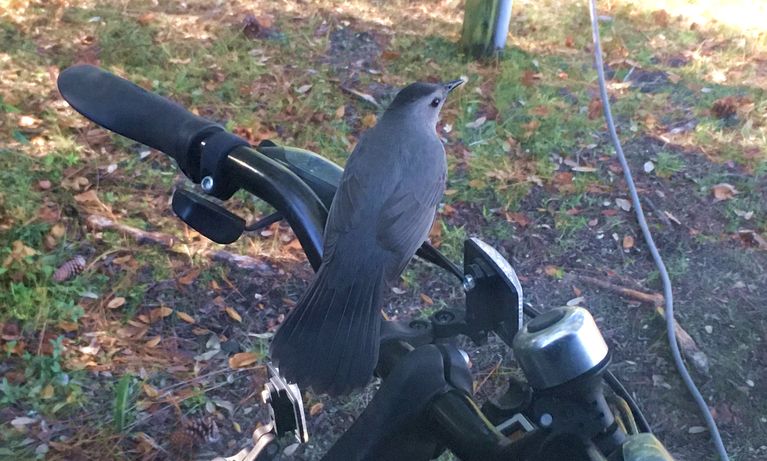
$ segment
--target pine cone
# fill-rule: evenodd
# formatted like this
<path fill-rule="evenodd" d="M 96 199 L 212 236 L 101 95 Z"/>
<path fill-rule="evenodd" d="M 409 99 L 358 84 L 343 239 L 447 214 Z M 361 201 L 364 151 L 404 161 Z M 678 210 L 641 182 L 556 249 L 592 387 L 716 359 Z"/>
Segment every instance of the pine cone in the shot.
<path fill-rule="evenodd" d="M 175 451 L 180 452 L 192 450 L 206 443 L 214 443 L 220 439 L 220 433 L 214 418 L 209 416 L 199 417 L 189 419 L 185 419 L 182 423 L 182 427 L 173 432 L 170 437 L 170 444 Z"/>
<path fill-rule="evenodd" d="M 54 273 L 52 277 L 55 282 L 63 282 L 70 279 L 79 274 L 85 269 L 86 261 L 84 257 L 78 254 L 77 256 L 61 265 Z"/>

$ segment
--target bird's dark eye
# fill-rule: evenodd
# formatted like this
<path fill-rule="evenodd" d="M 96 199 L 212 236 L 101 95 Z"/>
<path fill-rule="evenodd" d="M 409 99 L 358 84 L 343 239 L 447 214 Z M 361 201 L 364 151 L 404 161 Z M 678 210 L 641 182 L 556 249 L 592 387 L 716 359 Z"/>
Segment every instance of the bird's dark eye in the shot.
<path fill-rule="evenodd" d="M 434 107 L 438 107 L 441 101 L 441 99 L 439 98 L 434 98 L 431 103 L 431 106 Z"/>

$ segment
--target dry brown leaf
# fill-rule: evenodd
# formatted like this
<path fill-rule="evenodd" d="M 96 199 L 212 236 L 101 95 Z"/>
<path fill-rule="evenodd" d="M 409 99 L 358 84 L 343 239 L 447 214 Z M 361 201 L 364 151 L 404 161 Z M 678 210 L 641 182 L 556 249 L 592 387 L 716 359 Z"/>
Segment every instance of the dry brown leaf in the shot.
<path fill-rule="evenodd" d="M 159 344 L 161 340 L 161 336 L 155 336 L 155 337 L 149 340 L 145 343 L 146 347 L 150 348 L 154 348 Z"/>
<path fill-rule="evenodd" d="M 230 368 L 236 369 L 240 368 L 244 368 L 249 366 L 257 362 L 259 357 L 257 353 L 251 352 L 241 352 L 234 355 L 230 357 L 228 361 Z"/>
<path fill-rule="evenodd" d="M 656 10 L 651 13 L 652 20 L 655 24 L 661 27 L 665 27 L 669 25 L 670 17 L 669 13 L 664 10 Z"/>
<path fill-rule="evenodd" d="M 178 318 L 187 323 L 191 324 L 195 324 L 196 320 L 190 315 L 184 312 L 180 311 L 176 311 L 176 314 Z"/>
<path fill-rule="evenodd" d="M 542 78 L 542 74 L 534 72 L 530 70 L 525 70 L 520 80 L 523 85 L 529 87 L 533 86 L 536 82 Z"/>
<path fill-rule="evenodd" d="M 177 279 L 177 281 L 183 285 L 190 285 L 196 280 L 200 273 L 200 269 L 195 269 L 188 272 L 183 276 Z"/>
<path fill-rule="evenodd" d="M 549 276 L 552 277 L 559 277 L 563 274 L 563 270 L 560 268 L 556 266 L 552 265 L 548 265 L 544 267 L 544 273 Z"/>
<path fill-rule="evenodd" d="M 362 118 L 362 126 L 365 128 L 372 128 L 376 123 L 377 122 L 377 118 L 375 114 L 371 113 L 369 113 Z"/>
<path fill-rule="evenodd" d="M 400 57 L 400 53 L 396 51 L 386 50 L 384 50 L 381 55 L 382 59 L 387 60 L 392 60 L 397 59 Z"/>
<path fill-rule="evenodd" d="M 434 303 L 433 299 L 429 296 L 424 293 L 421 293 L 420 296 L 421 301 L 425 304 L 428 305 L 433 305 Z"/>
<path fill-rule="evenodd" d="M 540 126 L 541 122 L 539 120 L 535 119 L 527 123 L 522 125 L 522 127 L 525 131 L 524 132 L 524 137 L 527 138 L 531 137 L 537 130 Z"/>
<path fill-rule="evenodd" d="M 173 309 L 168 307 L 163 306 L 150 310 L 148 315 L 150 324 L 168 316 L 173 312 Z"/>
<path fill-rule="evenodd" d="M 735 187 L 730 184 L 726 183 L 721 183 L 716 185 L 712 186 L 711 190 L 714 197 L 714 201 L 717 202 L 732 199 L 738 192 Z"/>
<path fill-rule="evenodd" d="M 141 25 L 145 26 L 150 24 L 155 18 L 155 14 L 151 12 L 145 12 L 138 17 L 137 20 Z"/>
<path fill-rule="evenodd" d="M 524 213 L 518 212 L 505 212 L 504 215 L 505 218 L 508 222 L 513 223 L 521 227 L 526 227 L 530 224 L 530 220 Z"/>
<path fill-rule="evenodd" d="M 309 413 L 311 417 L 315 416 L 321 412 L 324 408 L 324 406 L 322 402 L 319 402 L 314 404 L 310 407 Z"/>
<path fill-rule="evenodd" d="M 601 100 L 597 97 L 593 97 L 589 103 L 588 110 L 588 117 L 591 121 L 598 118 L 601 117 L 602 111 L 603 109 Z"/>
<path fill-rule="evenodd" d="M 147 383 L 143 383 L 142 385 L 142 389 L 146 395 L 150 398 L 156 398 L 158 397 L 160 393 L 158 389 L 151 385 Z"/>
<path fill-rule="evenodd" d="M 234 308 L 227 306 L 225 309 L 225 311 L 230 318 L 240 323 L 242 322 L 242 318 L 240 315 Z"/>
<path fill-rule="evenodd" d="M 55 391 L 53 385 L 49 383 L 42 390 L 40 396 L 42 399 L 46 399 L 46 400 L 54 397 Z"/>
<path fill-rule="evenodd" d="M 67 332 L 74 332 L 78 330 L 79 328 L 78 324 L 76 322 L 62 321 L 58 323 L 58 327 L 64 331 Z"/>
<path fill-rule="evenodd" d="M 126 303 L 126 299 L 123 297 L 115 297 L 108 302 L 106 307 L 110 309 L 116 309 L 122 306 Z"/>
<path fill-rule="evenodd" d="M 633 236 L 629 235 L 625 235 L 622 242 L 623 249 L 627 250 L 633 248 L 635 243 Z"/>
<path fill-rule="evenodd" d="M 755 246 L 763 250 L 767 250 L 767 240 L 758 233 L 752 230 L 746 229 L 738 230 L 738 235 L 744 243 L 750 245 Z"/>
<path fill-rule="evenodd" d="M 429 233 L 429 243 L 436 248 L 440 248 L 442 241 L 442 221 L 439 217 L 433 221 L 432 226 Z"/>

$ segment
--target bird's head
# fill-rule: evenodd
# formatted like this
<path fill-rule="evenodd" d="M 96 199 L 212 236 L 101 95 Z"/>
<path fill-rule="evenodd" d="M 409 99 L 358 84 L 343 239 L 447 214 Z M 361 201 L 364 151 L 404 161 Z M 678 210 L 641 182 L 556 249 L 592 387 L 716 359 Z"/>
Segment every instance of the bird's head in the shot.
<path fill-rule="evenodd" d="M 462 78 L 444 83 L 429 83 L 419 82 L 413 83 L 400 90 L 386 111 L 397 117 L 402 117 L 414 120 L 414 123 L 424 123 L 432 128 L 436 127 L 440 111 L 449 93 L 466 82 Z"/>

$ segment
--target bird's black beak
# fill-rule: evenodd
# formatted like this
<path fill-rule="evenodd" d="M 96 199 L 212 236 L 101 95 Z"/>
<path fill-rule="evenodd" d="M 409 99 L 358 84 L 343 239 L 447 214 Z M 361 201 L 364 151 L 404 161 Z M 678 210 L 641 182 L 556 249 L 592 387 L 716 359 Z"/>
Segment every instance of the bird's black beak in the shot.
<path fill-rule="evenodd" d="M 445 83 L 444 86 L 448 93 L 452 92 L 454 89 L 464 84 L 466 80 L 462 79 L 458 79 Z"/>

